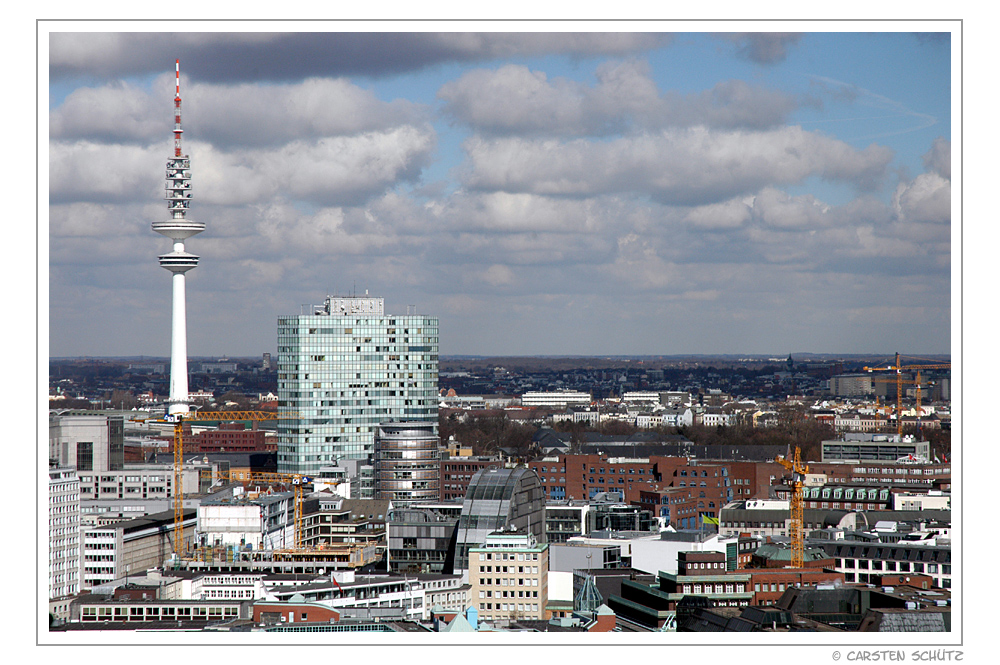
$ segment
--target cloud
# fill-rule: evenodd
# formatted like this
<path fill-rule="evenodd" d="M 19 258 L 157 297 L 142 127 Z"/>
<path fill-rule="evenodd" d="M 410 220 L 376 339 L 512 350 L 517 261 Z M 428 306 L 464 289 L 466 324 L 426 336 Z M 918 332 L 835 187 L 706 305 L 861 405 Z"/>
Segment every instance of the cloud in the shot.
<path fill-rule="evenodd" d="M 350 135 L 409 125 L 426 125 L 429 119 L 427 109 L 405 100 L 382 102 L 373 93 L 343 79 L 309 79 L 295 84 L 255 85 L 216 85 L 196 83 L 182 86 L 184 138 L 193 137 L 221 148 L 244 147 L 267 147 L 310 138 Z M 50 138 L 57 140 L 86 139 L 97 142 L 150 142 L 170 137 L 173 126 L 173 76 L 158 77 L 150 93 L 119 82 L 96 88 L 82 87 L 70 93 L 62 104 L 50 112 Z"/>
<path fill-rule="evenodd" d="M 850 183 L 864 190 L 879 184 L 893 155 L 890 149 L 872 144 L 862 151 L 829 137 L 791 126 L 762 132 L 714 131 L 698 127 L 687 130 L 667 131 L 600 142 L 541 140 L 515 138 L 489 139 L 474 137 L 465 142 L 467 159 L 462 176 L 465 186 L 471 189 L 567 196 L 581 196 L 619 192 L 641 193 L 663 203 L 690 205 L 717 202 L 756 191 L 767 185 L 795 184 L 810 176 Z"/>
<path fill-rule="evenodd" d="M 707 230 L 732 229 L 739 228 L 751 220 L 751 208 L 746 201 L 739 199 L 733 199 L 723 202 L 694 207 L 685 216 L 685 222 L 698 228 Z"/>
<path fill-rule="evenodd" d="M 193 157 L 194 195 L 191 218 L 208 225 L 187 247 L 203 259 L 188 278 L 191 354 L 213 353 L 229 330 L 241 330 L 238 352 L 274 349 L 274 317 L 329 292 L 371 289 L 395 312 L 412 303 L 442 319 L 442 352 L 622 353 L 759 348 L 805 339 L 816 349 L 849 350 L 900 332 L 846 320 L 845 312 L 874 313 L 885 299 L 918 301 L 927 321 L 948 311 L 950 255 L 950 144 L 944 136 L 930 145 L 921 174 L 883 188 L 887 175 L 906 172 L 887 145 L 844 140 L 787 124 L 802 104 L 849 102 L 873 107 L 901 129 L 933 120 L 855 85 L 814 77 L 813 100 L 769 87 L 771 78 L 686 78 L 683 89 L 660 88 L 670 75 L 643 60 L 643 49 L 662 47 L 670 36 L 628 34 L 259 34 L 53 35 L 54 100 L 72 84 L 77 88 L 50 112 L 49 261 L 54 351 L 88 353 L 146 353 L 169 349 L 169 276 L 155 261 L 171 244 L 149 226 L 166 216 L 162 173 L 170 148 L 173 57 L 182 46 L 185 148 Z M 740 58 L 775 64 L 803 42 L 796 36 L 729 36 Z M 351 82 L 346 75 L 381 77 L 450 63 L 475 63 L 476 69 L 438 68 L 427 77 Z M 435 91 L 439 96 L 433 107 L 406 100 L 418 85 L 423 96 Z M 907 305 L 898 325 L 927 334 Z M 810 113 L 820 123 L 841 119 Z M 569 57 L 529 60 L 531 54 Z"/>
<path fill-rule="evenodd" d="M 781 124 L 796 107 L 796 101 L 783 93 L 763 89 L 738 80 L 723 81 L 703 92 L 684 94 L 669 92 L 661 95 L 650 75 L 648 64 L 638 61 L 604 63 L 596 69 L 596 84 L 590 85 L 562 78 L 549 79 L 544 72 L 531 70 L 521 65 L 505 65 L 495 70 L 478 69 L 470 71 L 439 88 L 438 97 L 445 101 L 444 111 L 454 119 L 486 134 L 543 134 L 563 136 L 601 136 L 636 130 L 658 130 L 663 128 L 701 125 L 724 128 L 745 127 L 763 129 Z"/>
<path fill-rule="evenodd" d="M 49 145 L 49 194 L 51 203 L 76 201 L 91 202 L 111 202 L 144 201 L 163 199 L 162 175 L 168 148 L 166 143 L 153 147 L 124 144 L 120 145 L 107 145 L 84 141 L 68 143 L 56 142 Z"/>
<path fill-rule="evenodd" d="M 384 76 L 416 71 L 435 65 L 453 62 L 476 62 L 500 57 L 560 54 L 576 57 L 619 56 L 643 52 L 669 44 L 671 36 L 664 33 L 540 33 L 437 33 L 401 32 L 379 33 L 354 32 L 268 33 L 53 33 L 50 37 L 50 75 L 55 79 L 82 76 L 127 77 L 171 70 L 180 51 L 182 71 L 202 82 L 253 82 L 294 81 L 312 77 L 351 75 Z"/>
<path fill-rule="evenodd" d="M 950 142 L 940 137 L 934 140 L 930 149 L 923 157 L 923 162 L 927 171 L 910 181 L 899 183 L 893 197 L 893 205 L 900 221 L 911 223 L 950 224 L 951 220 L 951 149 Z"/>
<path fill-rule="evenodd" d="M 938 137 L 933 141 L 931 149 L 923 156 L 923 162 L 926 169 L 930 172 L 936 173 L 943 178 L 950 180 L 951 172 L 951 142 L 942 137 Z"/>
<path fill-rule="evenodd" d="M 951 223 L 951 194 L 950 181 L 935 173 L 926 173 L 918 176 L 908 183 L 902 183 L 898 186 L 894 196 L 893 203 L 902 220 L 915 222 Z"/>
<path fill-rule="evenodd" d="M 49 135 L 51 140 L 87 139 L 97 142 L 147 142 L 154 137 L 159 138 L 170 137 L 169 131 L 173 128 L 172 109 L 165 100 L 171 99 L 165 95 L 156 104 L 149 93 L 123 82 L 115 82 L 99 88 L 82 87 L 71 92 L 60 106 L 49 113 Z"/>
<path fill-rule="evenodd" d="M 760 65 L 771 65 L 784 61 L 787 57 L 789 49 L 798 44 L 802 35 L 798 33 L 731 33 L 718 35 L 718 38 L 729 41 L 735 45 L 737 57 Z"/>
<path fill-rule="evenodd" d="M 354 136 L 338 136 L 293 142 L 269 149 L 222 151 L 199 141 L 189 141 L 186 145 L 192 156 L 193 194 L 192 211 L 196 216 L 199 204 L 247 205 L 280 195 L 321 205 L 356 204 L 390 189 L 400 182 L 415 180 L 431 158 L 436 138 L 429 128 L 402 126 L 384 131 L 373 131 Z M 169 148 L 167 143 L 146 147 L 126 145 L 104 145 L 81 141 L 72 143 L 53 143 L 50 149 L 50 201 L 137 202 L 163 200 L 162 174 Z"/>
<path fill-rule="evenodd" d="M 514 273 L 510 268 L 504 265 L 493 264 L 481 274 L 481 278 L 487 283 L 493 286 L 507 286 L 514 283 Z"/>
<path fill-rule="evenodd" d="M 829 208 L 809 194 L 793 197 L 784 192 L 770 188 L 765 188 L 754 199 L 752 210 L 753 219 L 764 226 L 780 229 L 821 229 L 830 222 L 826 214 Z"/>

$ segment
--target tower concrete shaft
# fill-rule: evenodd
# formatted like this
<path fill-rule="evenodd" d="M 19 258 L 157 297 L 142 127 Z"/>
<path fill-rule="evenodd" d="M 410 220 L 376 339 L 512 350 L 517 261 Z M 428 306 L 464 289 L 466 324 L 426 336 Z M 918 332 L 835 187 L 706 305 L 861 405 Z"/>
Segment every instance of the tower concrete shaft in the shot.
<path fill-rule="evenodd" d="M 167 160 L 165 189 L 168 208 L 172 216 L 170 220 L 152 223 L 153 230 L 173 240 L 173 252 L 159 256 L 160 266 L 172 273 L 172 288 L 171 365 L 168 404 L 168 414 L 189 413 L 189 399 L 187 365 L 186 324 L 186 297 L 185 272 L 197 267 L 199 257 L 185 251 L 184 240 L 205 230 L 205 224 L 185 219 L 191 197 L 190 159 L 181 150 L 181 107 L 179 65 L 176 61 L 176 93 L 174 101 L 174 155 Z"/>

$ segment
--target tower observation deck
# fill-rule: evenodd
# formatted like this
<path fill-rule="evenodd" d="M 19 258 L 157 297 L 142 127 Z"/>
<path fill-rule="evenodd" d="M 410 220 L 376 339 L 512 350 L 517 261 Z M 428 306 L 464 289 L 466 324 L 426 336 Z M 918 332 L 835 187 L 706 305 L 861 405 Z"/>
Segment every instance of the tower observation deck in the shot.
<path fill-rule="evenodd" d="M 170 220 L 152 223 L 152 230 L 173 240 L 172 252 L 158 256 L 160 266 L 172 273 L 172 331 L 170 381 L 168 401 L 168 412 L 172 414 L 189 412 L 187 370 L 185 273 L 198 265 L 199 257 L 185 251 L 185 240 L 205 230 L 205 223 L 188 220 L 186 216 L 191 201 L 191 182 L 190 159 L 183 152 L 181 146 L 181 107 L 179 65 L 179 59 L 176 63 L 176 93 L 174 101 L 174 155 L 167 160 L 165 185 L 167 206 L 171 214 Z"/>

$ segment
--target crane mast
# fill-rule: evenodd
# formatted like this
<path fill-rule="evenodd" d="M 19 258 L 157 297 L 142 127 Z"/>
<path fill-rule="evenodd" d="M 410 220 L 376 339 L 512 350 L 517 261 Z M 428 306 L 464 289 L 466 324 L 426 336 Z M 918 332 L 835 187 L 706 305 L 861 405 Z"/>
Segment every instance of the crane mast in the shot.
<path fill-rule="evenodd" d="M 897 388 L 896 415 L 897 425 L 897 436 L 902 440 L 902 386 L 904 382 L 902 376 L 904 370 L 918 370 L 916 383 L 918 387 L 917 394 L 917 415 L 920 416 L 920 382 L 919 369 L 951 369 L 951 363 L 916 364 L 902 365 L 900 361 L 900 354 L 896 351 L 894 364 L 883 367 L 871 367 L 865 366 L 864 370 L 868 372 L 881 371 L 889 371 L 894 372 L 896 376 L 895 381 Z M 892 382 L 892 379 L 873 379 L 882 382 Z M 913 382 L 906 379 L 906 383 Z"/>
<path fill-rule="evenodd" d="M 800 450 L 797 445 L 791 461 L 779 455 L 775 460 L 792 473 L 791 481 L 792 495 L 790 503 L 791 511 L 791 518 L 790 531 L 792 546 L 791 566 L 796 569 L 804 566 L 804 537 L 803 514 L 803 489 L 805 478 L 809 472 L 808 467 L 802 464 L 800 457 Z"/>
<path fill-rule="evenodd" d="M 299 417 L 296 413 L 277 413 L 265 411 L 222 411 L 220 412 L 193 412 L 168 416 L 173 425 L 174 495 L 174 513 L 173 550 L 175 557 L 180 558 L 186 549 L 183 534 L 183 426 L 185 422 L 197 421 L 246 420 L 254 421 L 271 420 Z M 295 492 L 295 508 L 296 548 L 300 546 L 302 527 L 302 484 L 309 482 L 309 478 L 296 474 L 254 473 L 252 480 L 268 482 L 286 482 L 292 484 Z"/>

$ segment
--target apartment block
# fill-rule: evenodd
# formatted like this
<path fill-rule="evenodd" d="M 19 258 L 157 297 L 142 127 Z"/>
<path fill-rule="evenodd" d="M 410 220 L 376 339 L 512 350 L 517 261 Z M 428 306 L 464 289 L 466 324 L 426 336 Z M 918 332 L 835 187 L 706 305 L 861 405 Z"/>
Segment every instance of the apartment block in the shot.
<path fill-rule="evenodd" d="M 469 578 L 471 602 L 477 603 L 480 620 L 504 622 L 520 619 L 544 620 L 548 594 L 548 543 L 538 543 L 533 534 L 525 532 L 509 531 L 498 531 L 488 535 L 484 544 L 469 550 Z"/>

